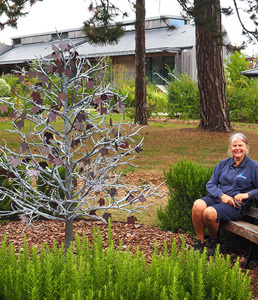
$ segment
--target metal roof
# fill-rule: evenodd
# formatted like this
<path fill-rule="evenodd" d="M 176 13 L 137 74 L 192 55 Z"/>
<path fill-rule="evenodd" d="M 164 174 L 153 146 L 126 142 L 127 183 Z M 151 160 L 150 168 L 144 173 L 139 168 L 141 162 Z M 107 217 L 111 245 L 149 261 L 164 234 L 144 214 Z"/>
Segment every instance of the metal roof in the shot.
<path fill-rule="evenodd" d="M 13 46 L 10 50 L 5 52 L 1 55 L 0 56 L 0 65 L 12 64 L 16 64 L 30 62 L 38 58 L 45 57 L 49 56 L 52 52 L 52 46 L 53 45 L 48 42 L 44 42 L 40 43 L 36 43 L 21 45 L 17 45 Z M 75 45 L 79 43 L 81 40 L 74 40 L 73 42 Z"/>
<path fill-rule="evenodd" d="M 146 42 L 146 53 L 167 52 L 177 52 L 182 49 L 191 48 L 195 45 L 195 27 L 192 25 L 183 25 L 172 31 L 166 28 L 162 28 L 146 30 L 145 34 Z M 97 45 L 92 45 L 88 43 L 84 43 L 78 47 L 78 53 L 89 58 L 91 57 L 106 56 L 131 55 L 135 53 L 135 31 L 129 31 L 119 40 L 118 44 L 101 46 Z"/>
<path fill-rule="evenodd" d="M 174 30 L 169 30 L 166 28 L 150 29 L 146 30 L 146 53 L 170 52 L 175 53 L 183 49 L 192 48 L 195 44 L 195 27 L 192 25 L 183 25 Z M 73 39 L 72 41 L 75 45 L 79 45 L 77 50 L 80 55 L 89 58 L 101 56 L 109 56 L 132 55 L 135 53 L 135 31 L 127 31 L 123 37 L 119 40 L 118 44 L 101 46 L 88 44 L 85 39 Z M 42 42 L 40 43 L 34 43 L 22 45 L 16 45 L 10 50 L 0 55 L 0 65 L 24 63 L 34 60 L 37 58 L 46 57 L 50 55 L 52 51 L 52 45 L 48 42 Z"/>
<path fill-rule="evenodd" d="M 244 71 L 242 71 L 241 74 L 249 77 L 258 77 L 258 68 L 253 68 L 255 69 L 251 69 Z"/>

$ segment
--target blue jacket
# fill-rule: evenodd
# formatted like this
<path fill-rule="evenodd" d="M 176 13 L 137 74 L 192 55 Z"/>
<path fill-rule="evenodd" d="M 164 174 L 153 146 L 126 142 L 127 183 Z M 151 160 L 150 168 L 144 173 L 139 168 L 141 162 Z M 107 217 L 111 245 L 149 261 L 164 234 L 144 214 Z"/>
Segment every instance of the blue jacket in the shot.
<path fill-rule="evenodd" d="M 234 162 L 234 157 L 230 158 L 220 161 L 218 165 L 214 168 L 213 173 L 211 178 L 206 185 L 206 188 L 209 194 L 210 195 L 217 198 L 221 198 L 222 194 L 226 194 L 233 197 L 239 193 L 249 193 L 249 198 L 242 201 L 245 202 L 245 206 L 249 206 L 252 200 L 258 200 L 258 163 L 245 156 L 245 157 L 241 164 L 236 167 L 233 166 Z"/>

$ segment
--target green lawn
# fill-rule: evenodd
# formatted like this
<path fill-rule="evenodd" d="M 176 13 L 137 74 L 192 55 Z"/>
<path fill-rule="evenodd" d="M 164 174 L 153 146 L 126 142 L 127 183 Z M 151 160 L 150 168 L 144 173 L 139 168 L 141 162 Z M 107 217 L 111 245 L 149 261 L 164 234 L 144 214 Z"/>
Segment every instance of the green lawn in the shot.
<path fill-rule="evenodd" d="M 137 137 L 135 141 L 139 141 L 144 136 L 143 147 L 143 151 L 137 154 L 133 162 L 139 167 L 127 167 L 125 170 L 125 177 L 137 184 L 144 182 L 148 182 L 157 184 L 163 180 L 163 174 L 164 170 L 168 171 L 171 164 L 175 163 L 180 159 L 187 159 L 197 163 L 204 164 L 208 166 L 215 166 L 219 160 L 227 157 L 228 141 L 231 133 L 204 132 L 198 129 L 196 125 L 180 122 L 177 124 L 169 124 L 169 122 L 158 123 L 150 122 L 148 126 L 142 128 L 141 133 L 141 137 Z M 250 150 L 249 157 L 258 161 L 258 125 L 248 124 L 239 124 L 233 124 L 233 130 L 245 133 L 249 140 Z M 138 222 L 141 223 L 156 225 L 157 223 L 156 211 L 159 206 L 165 206 L 167 201 L 167 195 L 162 198 L 153 198 L 147 202 L 154 204 L 141 215 L 137 216 Z M 5 121 L 0 123 L 1 138 L 7 142 L 10 148 L 18 149 L 21 142 L 16 137 L 3 129 L 7 128 L 11 129 L 12 125 Z M 114 213 L 114 219 L 125 221 L 127 216 L 120 213 Z M 62 127 L 62 123 L 60 119 L 55 124 L 60 130 Z M 25 122 L 25 129 L 30 131 L 30 125 Z"/>

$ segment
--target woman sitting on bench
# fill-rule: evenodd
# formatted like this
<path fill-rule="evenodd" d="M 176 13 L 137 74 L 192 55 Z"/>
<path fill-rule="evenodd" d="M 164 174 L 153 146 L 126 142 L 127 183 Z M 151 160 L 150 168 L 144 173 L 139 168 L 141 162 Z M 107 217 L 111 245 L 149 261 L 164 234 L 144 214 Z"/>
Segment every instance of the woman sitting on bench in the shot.
<path fill-rule="evenodd" d="M 258 199 L 258 163 L 247 157 L 249 148 L 246 136 L 241 133 L 237 133 L 231 136 L 229 144 L 229 152 L 233 157 L 219 161 L 219 164 L 215 167 L 211 178 L 206 185 L 208 195 L 194 202 L 192 212 L 192 219 L 196 234 L 196 240 L 194 244 L 194 250 L 199 250 L 202 252 L 205 245 L 204 241 L 205 227 L 209 232 L 209 238 L 207 248 L 207 255 L 214 255 L 218 240 L 218 232 L 220 223 L 235 220 L 240 220 L 244 217 L 246 208 L 251 205 L 252 199 Z"/>

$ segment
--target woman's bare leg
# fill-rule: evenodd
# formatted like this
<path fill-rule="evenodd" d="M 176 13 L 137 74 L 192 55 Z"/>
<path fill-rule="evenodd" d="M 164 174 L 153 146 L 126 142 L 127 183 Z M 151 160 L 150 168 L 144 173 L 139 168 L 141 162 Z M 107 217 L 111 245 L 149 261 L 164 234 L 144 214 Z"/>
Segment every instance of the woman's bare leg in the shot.
<path fill-rule="evenodd" d="M 203 219 L 205 226 L 209 231 L 210 238 L 211 237 L 216 237 L 218 236 L 218 232 L 220 223 L 217 220 L 217 212 L 214 208 L 210 206 L 205 209 L 203 213 Z"/>
<path fill-rule="evenodd" d="M 201 240 L 201 243 L 204 243 L 204 235 L 206 226 L 204 222 L 203 214 L 205 210 L 207 207 L 206 202 L 200 199 L 199 199 L 194 202 L 192 210 L 192 220 L 196 235 L 197 240 Z"/>

